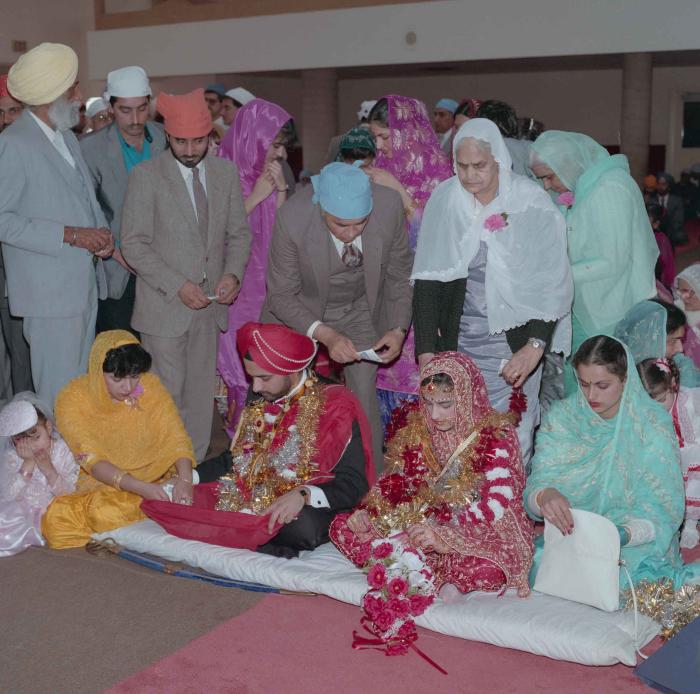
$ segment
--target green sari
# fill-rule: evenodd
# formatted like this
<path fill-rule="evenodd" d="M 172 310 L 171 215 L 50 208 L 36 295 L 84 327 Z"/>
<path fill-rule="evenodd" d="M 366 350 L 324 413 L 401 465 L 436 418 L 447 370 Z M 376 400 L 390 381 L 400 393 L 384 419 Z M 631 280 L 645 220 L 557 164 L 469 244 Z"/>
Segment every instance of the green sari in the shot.
<path fill-rule="evenodd" d="M 655 538 L 645 544 L 621 547 L 621 555 L 635 583 L 645 579 L 653 581 L 665 577 L 672 578 L 676 587 L 700 578 L 700 563 L 684 566 L 680 555 L 678 531 L 684 517 L 685 499 L 679 448 L 670 414 L 646 394 L 636 371 L 633 367 L 628 369 L 627 378 L 618 414 L 611 420 L 604 420 L 591 409 L 581 391 L 553 404 L 545 414 L 537 436 L 531 474 L 527 482 L 524 499 L 543 488 L 554 487 L 567 497 L 573 508 L 587 510 L 604 516 L 620 527 L 633 519 L 644 519 L 654 524 Z M 536 551 L 531 578 L 536 575 L 542 546 Z M 634 364 L 631 352 L 626 348 L 628 364 Z"/>

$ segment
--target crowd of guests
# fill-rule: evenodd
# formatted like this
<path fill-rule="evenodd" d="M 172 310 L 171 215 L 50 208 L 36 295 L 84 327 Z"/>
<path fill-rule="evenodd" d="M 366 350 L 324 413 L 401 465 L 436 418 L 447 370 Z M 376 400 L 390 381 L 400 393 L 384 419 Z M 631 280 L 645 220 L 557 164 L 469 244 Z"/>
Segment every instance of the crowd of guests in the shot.
<path fill-rule="evenodd" d="M 684 240 L 668 174 L 646 181 L 644 194 L 631 177 L 625 155 L 611 155 L 586 134 L 549 130 L 528 141 L 512 107 L 497 101 L 440 99 L 431 118 L 422 101 L 392 94 L 361 105 L 357 126 L 329 143 L 329 164 L 294 191 L 285 159 L 296 137 L 291 113 L 244 90 L 213 85 L 182 95 L 158 94 L 156 123 L 148 75 L 135 65 L 110 71 L 102 100 L 87 107 L 93 132 L 79 140 L 73 135 L 82 104 L 76 54 L 67 46 L 44 43 L 21 57 L 0 84 L 2 116 L 14 120 L 0 135 L 0 231 L 9 299 L 2 322 L 16 395 L 0 412 L 0 434 L 6 443 L 0 466 L 0 557 L 37 544 L 60 548 L 85 546 L 92 536 L 151 516 L 172 534 L 289 557 L 332 540 L 350 560 L 364 567 L 385 539 L 418 549 L 437 585 L 463 591 L 514 588 L 524 597 L 535 580 L 543 548 L 533 522 L 546 521 L 565 535 L 575 531 L 572 508 L 600 514 L 617 526 L 623 558 L 634 580 L 671 578 L 677 587 L 700 578 L 700 564 L 683 565 L 679 547 L 697 545 L 700 506 L 700 266 L 662 275 L 656 233 L 674 247 Z M 208 457 L 218 376 L 225 383 L 231 450 Z"/>

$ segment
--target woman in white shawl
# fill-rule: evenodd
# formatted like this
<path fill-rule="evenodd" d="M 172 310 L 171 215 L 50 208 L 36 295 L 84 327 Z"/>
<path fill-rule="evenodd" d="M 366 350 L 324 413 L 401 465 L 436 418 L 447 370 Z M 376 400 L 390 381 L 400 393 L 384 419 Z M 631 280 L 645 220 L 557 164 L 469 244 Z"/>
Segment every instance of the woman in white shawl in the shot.
<path fill-rule="evenodd" d="M 467 354 L 483 372 L 492 406 L 499 411 L 507 411 L 513 387 L 522 387 L 529 402 L 518 429 L 524 463 L 530 462 L 533 434 L 539 419 L 538 397 L 543 353 L 547 350 L 569 354 L 571 344 L 570 311 L 573 298 L 573 285 L 568 257 L 565 220 L 546 192 L 535 183 L 511 171 L 511 159 L 498 128 L 490 121 L 478 118 L 466 122 L 455 135 L 453 147 L 455 175 L 435 188 L 425 210 L 419 235 L 412 278 L 415 282 L 413 319 L 416 338 L 416 350 L 422 367 L 436 352 L 455 350 Z"/>

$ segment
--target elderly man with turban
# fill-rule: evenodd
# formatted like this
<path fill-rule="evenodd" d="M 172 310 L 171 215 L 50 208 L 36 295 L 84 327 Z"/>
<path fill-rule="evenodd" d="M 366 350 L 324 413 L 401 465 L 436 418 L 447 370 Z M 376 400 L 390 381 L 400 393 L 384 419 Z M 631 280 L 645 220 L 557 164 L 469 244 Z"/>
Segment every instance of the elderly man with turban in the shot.
<path fill-rule="evenodd" d="M 197 469 L 201 485 L 195 489 L 193 506 L 185 507 L 150 501 L 141 508 L 174 535 L 227 546 L 244 547 L 283 557 L 294 557 L 301 550 L 310 550 L 327 541 L 330 522 L 337 513 L 352 509 L 362 500 L 374 478 L 369 427 L 362 408 L 354 396 L 343 386 L 325 382 L 309 368 L 317 352 L 314 341 L 281 325 L 248 322 L 238 330 L 238 348 L 252 387 L 229 452 L 200 464 Z"/>
<path fill-rule="evenodd" d="M 250 235 L 237 169 L 233 163 L 216 157 L 207 157 L 212 120 L 201 88 L 184 95 L 159 94 L 157 107 L 163 116 L 169 150 L 133 169 L 129 177 L 121 224 L 121 248 L 124 258 L 137 274 L 135 306 L 131 326 L 141 333 L 143 346 L 152 354 L 154 370 L 172 394 L 192 441 L 198 462 L 205 456 L 210 440 L 216 379 L 216 359 L 220 331 L 227 329 L 229 306 L 237 296 L 249 255 Z"/>
<path fill-rule="evenodd" d="M 261 315 L 264 322 L 280 322 L 323 343 L 334 361 L 344 366 L 345 382 L 364 407 L 371 425 L 375 463 L 382 460 L 383 435 L 376 392 L 377 363 L 390 363 L 399 356 L 411 319 L 412 289 L 409 280 L 413 259 L 405 229 L 405 218 L 401 197 L 393 189 L 373 184 L 361 169 L 343 162 L 326 165 L 319 176 L 312 177 L 313 190 L 309 186 L 289 201 L 278 211 L 270 249 L 267 274 L 268 295 Z"/>
<path fill-rule="evenodd" d="M 83 138 L 79 143 L 91 174 L 97 197 L 114 236 L 116 248 L 112 258 L 105 262 L 109 297 L 99 302 L 96 329 L 98 333 L 112 329 L 130 330 L 135 297 L 135 275 L 124 259 L 120 247 L 121 216 L 129 173 L 136 166 L 160 154 L 166 149 L 165 135 L 161 125 L 149 120 L 150 104 L 152 92 L 146 72 L 140 66 L 129 66 L 112 71 L 108 75 L 104 99 L 111 107 L 115 121 L 106 128 Z"/>
<path fill-rule="evenodd" d="M 0 138 L 0 233 L 7 276 L 9 306 L 12 314 L 24 318 L 24 334 L 30 346 L 32 375 L 37 392 L 43 400 L 52 403 L 57 393 L 66 383 L 86 370 L 89 352 L 93 341 L 98 298 L 107 294 L 102 260 L 113 252 L 113 239 L 93 190 L 89 173 L 71 128 L 78 122 L 82 96 L 77 84 L 78 58 L 70 47 L 60 44 L 43 43 L 25 54 L 10 68 L 7 84 L 10 94 L 28 107 Z"/>

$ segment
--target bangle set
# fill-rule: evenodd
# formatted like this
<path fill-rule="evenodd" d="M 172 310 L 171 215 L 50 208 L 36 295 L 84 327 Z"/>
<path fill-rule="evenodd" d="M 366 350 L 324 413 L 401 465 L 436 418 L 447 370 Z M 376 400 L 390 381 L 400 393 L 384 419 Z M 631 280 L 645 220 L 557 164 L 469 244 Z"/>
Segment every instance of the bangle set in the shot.
<path fill-rule="evenodd" d="M 112 486 L 116 489 L 121 491 L 122 489 L 120 485 L 123 477 L 128 473 L 121 470 L 117 470 L 113 477 L 112 482 Z"/>

